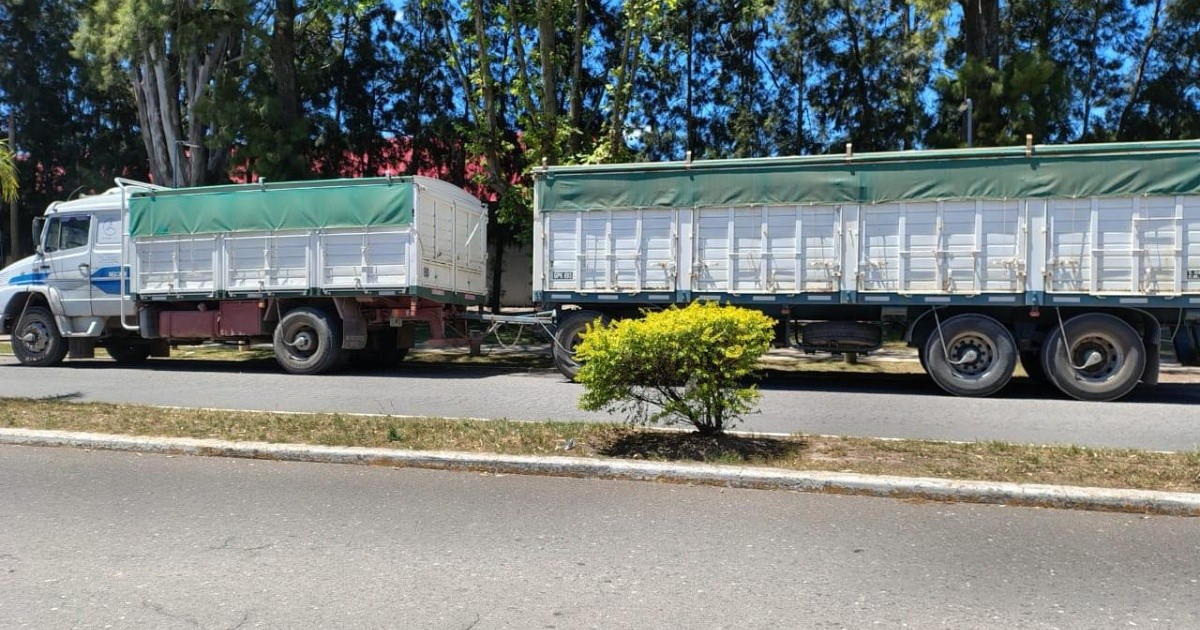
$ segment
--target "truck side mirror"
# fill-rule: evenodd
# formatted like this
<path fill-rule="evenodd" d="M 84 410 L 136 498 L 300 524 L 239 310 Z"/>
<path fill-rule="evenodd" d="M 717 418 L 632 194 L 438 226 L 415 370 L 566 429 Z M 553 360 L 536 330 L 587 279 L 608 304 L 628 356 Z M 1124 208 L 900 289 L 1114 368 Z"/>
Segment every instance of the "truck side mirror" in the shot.
<path fill-rule="evenodd" d="M 32 222 L 32 228 L 31 232 L 32 240 L 36 253 L 40 255 L 44 254 L 42 243 L 42 237 L 46 221 L 45 217 L 35 217 Z"/>

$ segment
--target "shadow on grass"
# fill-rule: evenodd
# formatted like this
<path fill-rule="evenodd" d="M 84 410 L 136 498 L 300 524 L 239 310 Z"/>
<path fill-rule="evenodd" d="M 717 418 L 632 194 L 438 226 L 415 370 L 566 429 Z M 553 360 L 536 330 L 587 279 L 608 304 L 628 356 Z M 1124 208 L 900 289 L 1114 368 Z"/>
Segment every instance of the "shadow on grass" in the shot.
<path fill-rule="evenodd" d="M 798 456 L 809 446 L 806 439 L 782 439 L 763 437 L 748 437 L 729 435 L 701 435 L 697 433 L 635 432 L 621 437 L 599 449 L 600 453 L 607 456 L 630 459 L 661 460 L 686 460 L 713 463 L 763 462 L 778 459 Z"/>

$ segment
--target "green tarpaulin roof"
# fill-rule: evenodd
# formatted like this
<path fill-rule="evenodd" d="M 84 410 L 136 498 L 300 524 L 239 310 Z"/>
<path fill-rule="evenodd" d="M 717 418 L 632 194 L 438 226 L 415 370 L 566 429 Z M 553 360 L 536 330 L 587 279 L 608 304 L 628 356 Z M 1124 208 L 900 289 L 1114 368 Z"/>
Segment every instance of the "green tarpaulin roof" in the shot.
<path fill-rule="evenodd" d="M 895 201 L 1200 194 L 1200 141 L 1044 146 L 979 149 L 938 150 L 776 158 L 554 167 L 536 171 L 539 212 L 652 207 L 716 207 L 755 204 L 878 203 Z"/>
<path fill-rule="evenodd" d="M 221 186 L 134 193 L 129 200 L 129 230 L 133 237 L 198 234 L 238 231 L 261 231 L 358 227 L 412 224 L 414 189 L 412 178 L 334 180 L 255 185 Z"/>

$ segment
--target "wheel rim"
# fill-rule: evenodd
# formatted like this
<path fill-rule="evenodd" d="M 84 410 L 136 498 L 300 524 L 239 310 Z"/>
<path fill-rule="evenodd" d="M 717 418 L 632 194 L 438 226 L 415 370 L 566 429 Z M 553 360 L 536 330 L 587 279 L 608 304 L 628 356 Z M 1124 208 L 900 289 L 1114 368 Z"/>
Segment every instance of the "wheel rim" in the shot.
<path fill-rule="evenodd" d="M 32 354 L 40 354 L 45 352 L 49 346 L 51 338 L 49 329 L 45 322 L 37 321 L 33 321 L 26 324 L 22 329 L 20 339 L 23 346 Z"/>
<path fill-rule="evenodd" d="M 307 360 L 315 355 L 319 346 L 319 337 L 317 331 L 304 323 L 297 323 L 287 329 L 284 338 L 285 345 L 292 356 L 301 360 Z"/>
<path fill-rule="evenodd" d="M 984 377 L 995 364 L 997 350 L 994 341 L 988 337 L 973 333 L 965 333 L 956 336 L 947 342 L 947 351 L 950 365 L 955 375 L 966 380 L 978 380 Z"/>
<path fill-rule="evenodd" d="M 1082 381 L 1093 383 L 1103 383 L 1114 377 L 1125 362 L 1125 353 L 1115 339 L 1106 335 L 1091 333 L 1075 341 L 1070 353 L 1073 372 Z"/>

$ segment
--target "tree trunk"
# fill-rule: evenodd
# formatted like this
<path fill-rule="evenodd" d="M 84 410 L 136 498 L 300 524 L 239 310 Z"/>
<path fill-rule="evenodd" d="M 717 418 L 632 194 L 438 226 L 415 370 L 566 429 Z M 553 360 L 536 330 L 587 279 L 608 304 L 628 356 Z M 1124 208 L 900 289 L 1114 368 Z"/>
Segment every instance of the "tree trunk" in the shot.
<path fill-rule="evenodd" d="M 483 0 L 473 0 L 475 25 L 478 49 L 479 74 L 483 99 L 483 142 L 488 180 L 498 197 L 497 203 L 489 204 L 489 225 L 499 227 L 499 201 L 503 199 L 508 188 L 508 183 L 501 174 L 499 162 L 500 158 L 499 142 L 500 138 L 498 103 L 492 77 L 490 60 L 489 45 L 484 14 Z M 491 229 L 488 236 L 492 246 L 492 254 L 489 258 L 489 263 L 493 265 L 492 273 L 494 283 L 489 292 L 489 304 L 494 311 L 498 311 L 500 294 L 499 271 L 503 262 L 503 246 L 505 239 L 501 238 L 502 229 Z"/>
<path fill-rule="evenodd" d="M 297 13 L 295 0 L 277 0 L 274 15 L 270 46 L 270 54 L 274 81 L 281 108 L 281 121 L 285 127 L 290 128 L 299 121 L 301 112 L 296 68 L 295 23 Z"/>
<path fill-rule="evenodd" d="M 858 100 L 857 106 L 860 112 L 859 128 L 857 134 L 851 129 L 851 137 L 860 139 L 864 149 L 873 149 L 872 133 L 875 128 L 875 109 L 870 97 L 861 48 L 860 35 L 858 23 L 848 0 L 844 0 L 842 6 L 849 28 L 849 33 L 853 62 L 853 67 L 849 69 L 854 75 L 855 94 Z"/>
<path fill-rule="evenodd" d="M 515 0 L 509 0 L 508 5 L 509 21 L 511 25 L 514 42 L 513 48 L 519 76 L 522 84 L 520 92 L 520 96 L 536 128 L 545 122 L 538 123 L 538 112 L 533 100 L 532 91 L 532 80 L 529 73 L 527 59 L 528 53 L 521 33 L 518 13 Z M 545 141 L 544 136 L 540 140 Z M 543 151 L 547 150 L 543 146 Z"/>
<path fill-rule="evenodd" d="M 1083 88 L 1084 92 L 1081 119 L 1081 130 L 1079 140 L 1087 139 L 1090 123 L 1090 117 L 1098 64 L 1100 63 L 1100 57 L 1096 54 L 1098 46 L 1099 34 L 1099 24 L 1101 19 L 1102 11 L 1099 7 L 1094 7 L 1089 30 L 1089 50 L 1088 71 Z"/>
<path fill-rule="evenodd" d="M 999 68 L 999 0 L 960 0 L 964 12 L 963 19 L 963 32 L 968 60 L 979 60 L 994 68 Z"/>
<path fill-rule="evenodd" d="M 279 119 L 269 124 L 279 127 L 277 136 L 282 144 L 279 148 L 282 158 L 278 166 L 282 169 L 277 175 L 290 179 L 304 178 L 312 172 L 306 157 L 308 153 L 302 141 L 307 136 L 297 75 L 296 60 L 297 56 L 295 32 L 296 28 L 297 8 L 295 0 L 276 0 L 269 46 L 269 55 L 272 79 L 280 107 Z M 339 105 L 343 90 L 337 91 Z M 349 32 L 350 28 L 344 28 L 343 32 Z M 343 52 L 348 47 L 343 45 Z"/>
<path fill-rule="evenodd" d="M 558 107 L 557 100 L 556 64 L 554 58 L 554 52 L 556 45 L 555 18 L 556 13 L 554 3 L 550 0 L 537 0 L 536 4 L 539 21 L 539 33 L 542 74 L 542 124 L 544 129 L 543 154 L 549 164 L 557 164 L 558 159 L 557 137 L 558 139 L 557 120 Z"/>
<path fill-rule="evenodd" d="M 569 140 L 569 149 L 572 155 L 581 154 L 583 134 L 582 125 L 583 93 L 582 79 L 583 57 L 583 43 L 587 29 L 585 24 L 586 14 L 586 0 L 576 0 L 575 23 L 572 62 L 572 79 L 569 114 L 571 129 L 571 134 Z"/>
<path fill-rule="evenodd" d="M 624 118 L 632 90 L 632 84 L 636 75 L 640 59 L 640 50 L 643 37 L 646 17 L 640 8 L 630 9 L 630 4 L 625 4 L 626 22 L 621 51 L 616 73 L 610 117 L 609 140 L 612 157 L 617 158 L 624 152 Z"/>
<path fill-rule="evenodd" d="M 1120 115 L 1117 131 L 1117 139 L 1127 139 L 1127 125 L 1138 100 L 1145 73 L 1147 62 L 1160 32 L 1159 23 L 1163 0 L 1156 0 L 1152 19 L 1145 43 L 1140 54 L 1128 100 Z"/>
<path fill-rule="evenodd" d="M 499 138 L 499 116 L 491 70 L 489 44 L 484 16 L 483 0 L 474 0 L 475 15 L 474 19 L 478 44 L 478 54 L 479 72 L 483 101 L 484 145 L 488 176 L 495 187 L 504 187 L 505 183 L 499 171 L 499 152 L 497 147 Z M 504 189 L 497 189 L 497 193 L 503 194 Z"/>

